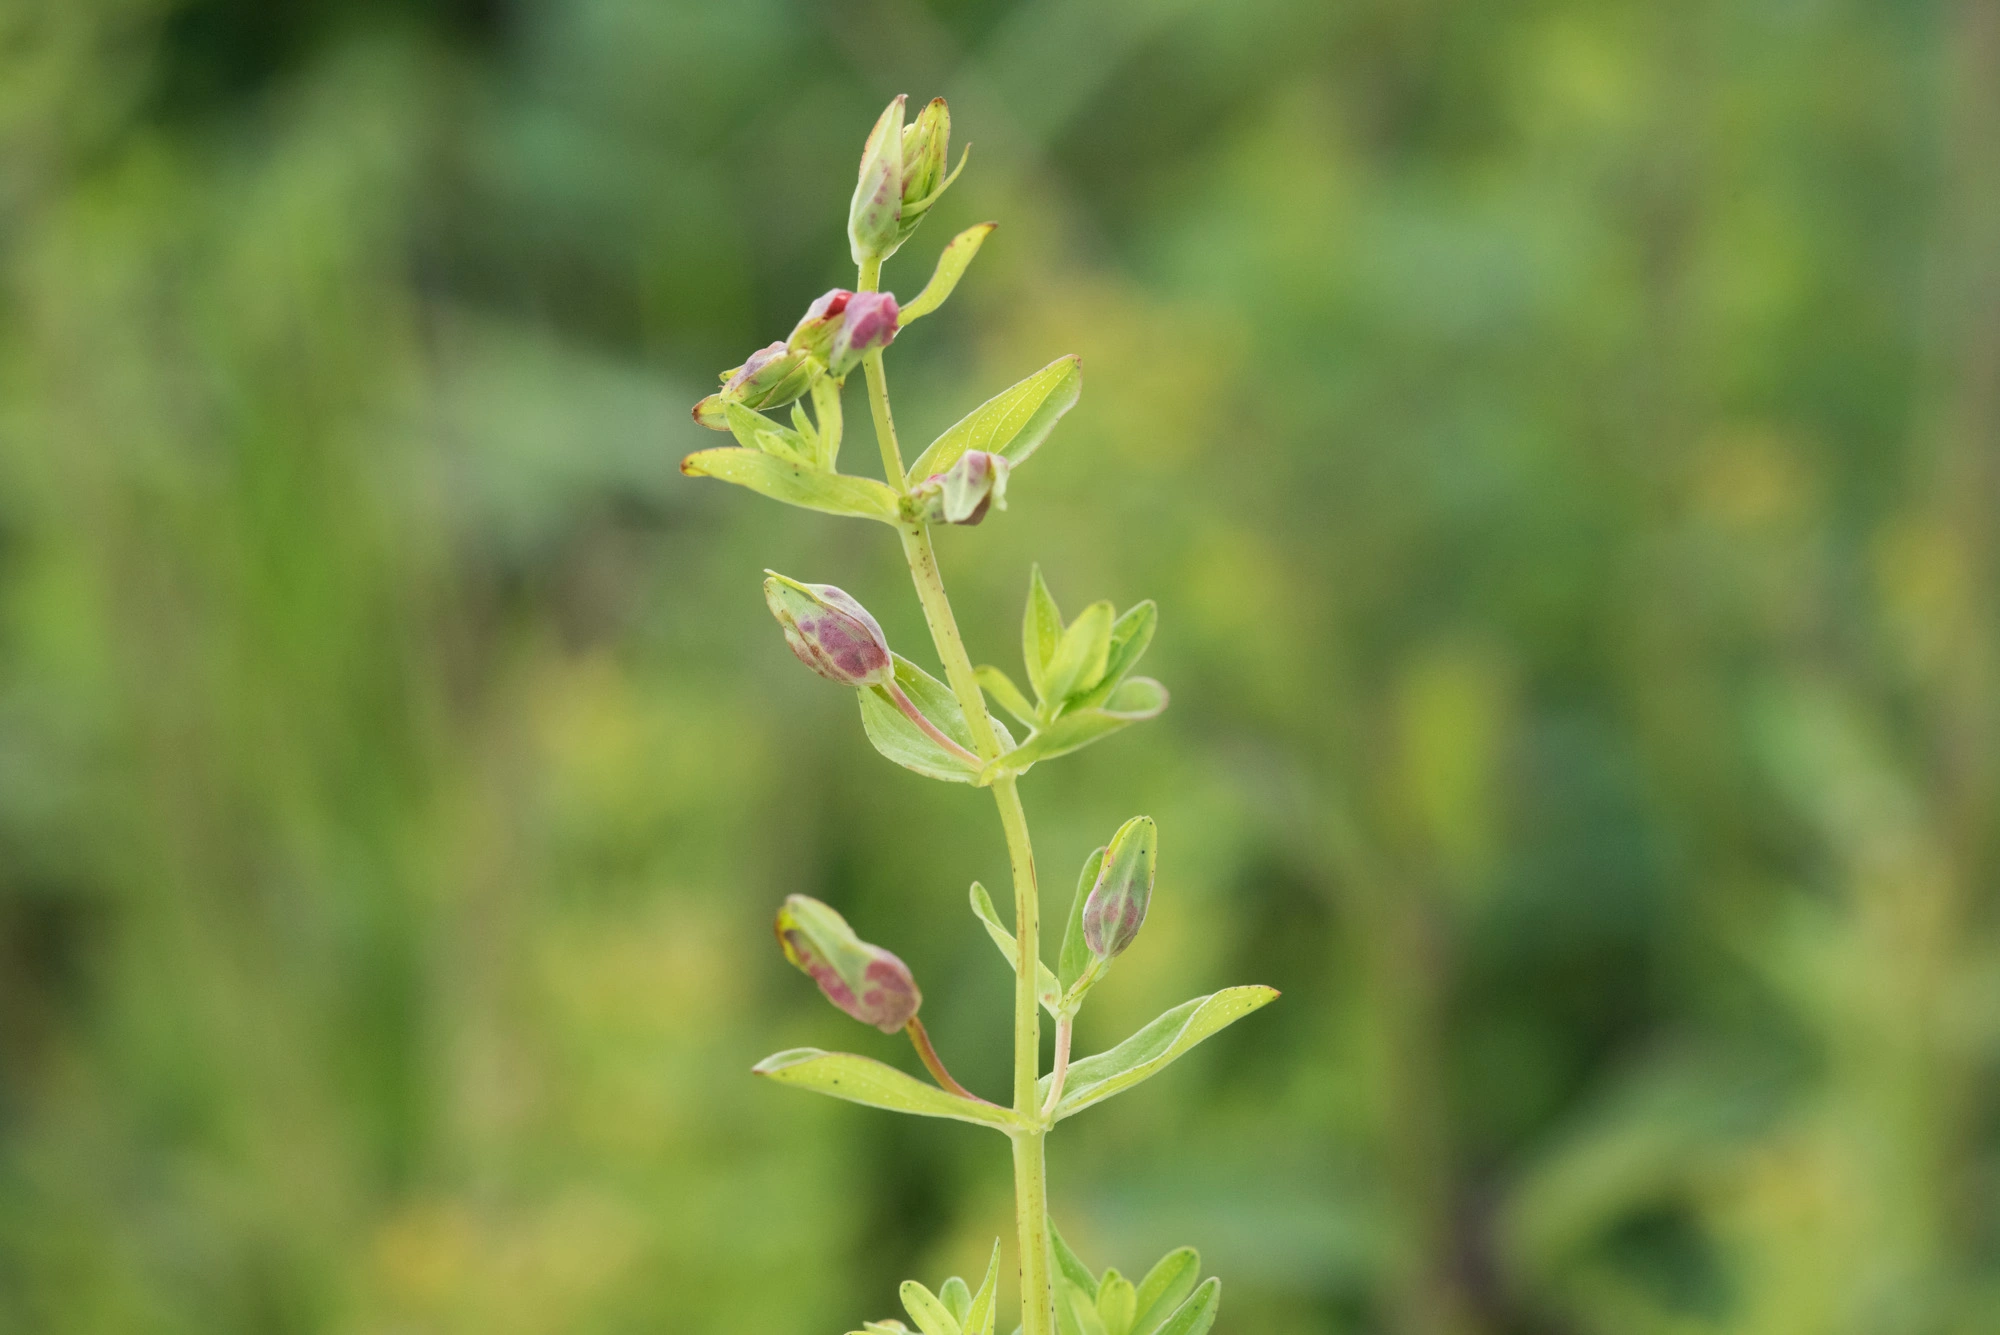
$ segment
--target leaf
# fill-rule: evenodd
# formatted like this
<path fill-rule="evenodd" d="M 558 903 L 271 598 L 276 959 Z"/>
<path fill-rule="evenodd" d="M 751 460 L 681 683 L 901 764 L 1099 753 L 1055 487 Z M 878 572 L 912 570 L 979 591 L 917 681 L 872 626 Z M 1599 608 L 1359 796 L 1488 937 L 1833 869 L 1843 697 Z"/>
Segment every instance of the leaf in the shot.
<path fill-rule="evenodd" d="M 979 882 L 973 882 L 971 889 L 971 902 L 974 913 L 982 922 L 1011 970 L 1016 968 L 1017 949 L 1015 938 L 1000 921 L 989 894 Z M 1056 1015 L 1061 989 L 1054 974 L 1038 960 L 1037 965 L 1038 1000 L 1048 1010 L 1052 1017 Z"/>
<path fill-rule="evenodd" d="M 1076 1335 L 1106 1335 L 1106 1330 L 1099 1316 L 1095 1302 L 1083 1289 L 1065 1277 L 1058 1277 L 1056 1284 L 1058 1291 L 1058 1306 L 1068 1306 Z"/>
<path fill-rule="evenodd" d="M 997 1287 L 1000 1257 L 1000 1241 L 996 1237 L 985 1277 L 979 1289 L 973 1295 L 968 1313 L 963 1322 L 966 1335 L 992 1335 L 997 1314 Z"/>
<path fill-rule="evenodd" d="M 1074 985 L 1091 962 L 1092 956 L 1084 937 L 1082 923 L 1084 906 L 1101 870 L 1106 847 L 1100 847 L 1089 856 L 1081 870 L 1075 894 L 1067 919 L 1058 959 L 1057 976 L 1065 991 Z"/>
<path fill-rule="evenodd" d="M 1038 564 L 1031 567 L 1031 580 L 1023 627 L 1023 660 L 1033 689 L 1044 703 L 1051 702 L 1046 687 L 1048 666 L 1063 635 L 1063 624 L 1059 610 L 1044 581 Z"/>
<path fill-rule="evenodd" d="M 971 1292 L 965 1281 L 960 1276 L 952 1276 L 945 1281 L 938 1293 L 939 1299 L 957 1322 L 963 1327 L 971 1306 Z"/>
<path fill-rule="evenodd" d="M 1104 674 L 1110 645 L 1110 634 L 1114 616 L 1113 606 L 1106 600 L 1089 605 L 1065 630 L 1047 666 L 1045 700 L 1050 703 L 1063 701 L 1074 692 L 1097 683 Z"/>
<path fill-rule="evenodd" d="M 896 763 L 928 777 L 950 782 L 979 783 L 979 774 L 917 727 L 878 686 L 858 689 L 864 729 L 879 753 Z M 919 710 L 946 735 L 968 750 L 976 749 L 956 695 L 948 687 L 902 656 L 894 655 L 896 682 Z M 988 717 L 1002 748 L 1014 749 L 1013 739 L 1002 724 Z"/>
<path fill-rule="evenodd" d="M 1071 353 L 980 405 L 934 440 L 909 468 L 905 482 L 911 486 L 951 467 L 968 449 L 999 453 L 1017 467 L 1036 450 L 1062 416 L 1079 400 L 1081 385 L 1080 359 Z"/>
<path fill-rule="evenodd" d="M 1136 1310 L 1136 1296 L 1134 1286 L 1114 1269 L 1108 1269 L 1101 1282 L 1096 1302 L 1096 1312 L 1106 1335 L 1128 1335 Z"/>
<path fill-rule="evenodd" d="M 1136 1312 L 1132 1327 L 1132 1335 L 1154 1335 L 1155 1330 L 1191 1292 L 1199 1276 L 1200 1261 L 1198 1252 L 1193 1247 L 1182 1247 L 1170 1252 L 1157 1263 L 1139 1283 L 1136 1294 Z"/>
<path fill-rule="evenodd" d="M 813 449 L 799 433 L 733 400 L 724 405 L 725 417 L 731 432 L 742 446 L 760 451 L 811 468 L 817 468 Z"/>
<path fill-rule="evenodd" d="M 919 294 L 909 303 L 900 308 L 899 329 L 935 310 L 949 297 L 986 238 L 999 224 L 986 221 L 956 235 L 941 252 L 932 277 Z"/>
<path fill-rule="evenodd" d="M 1059 1273 L 1084 1289 L 1094 1304 L 1099 1286 L 1097 1278 L 1069 1246 L 1051 1219 L 1050 1224 L 1050 1239 L 1051 1253 Z"/>
<path fill-rule="evenodd" d="M 924 1335 L 962 1335 L 961 1324 L 944 1303 L 922 1284 L 915 1280 L 906 1280 L 900 1287 L 900 1297 L 906 1309 Z"/>
<path fill-rule="evenodd" d="M 1144 600 L 1128 610 L 1112 626 L 1108 656 L 1101 681 L 1069 702 L 1070 708 L 1090 708 L 1100 706 L 1132 670 L 1150 645 L 1157 623 L 1157 609 L 1153 600 Z"/>
<path fill-rule="evenodd" d="M 1128 721 L 1144 721 L 1155 717 L 1167 707 L 1170 697 L 1165 687 L 1156 680 L 1145 677 L 1130 677 L 1114 689 L 1102 708 L 1102 713 Z"/>
<path fill-rule="evenodd" d="M 975 669 L 975 676 L 984 690 L 1022 724 L 1031 728 L 1037 724 L 1036 712 L 1025 696 L 1006 674 L 995 666 L 981 666 Z"/>
<path fill-rule="evenodd" d="M 1213 1325 L 1219 1310 L 1221 1285 L 1219 1278 L 1211 1277 L 1200 1285 L 1193 1294 L 1157 1331 L 1154 1335 L 1205 1335 Z"/>
<path fill-rule="evenodd" d="M 891 524 L 898 522 L 897 497 L 886 485 L 874 479 L 822 471 L 754 449 L 722 448 L 698 452 L 682 460 L 681 471 L 688 476 L 710 477 L 740 485 L 785 503 L 833 514 L 868 518 Z"/>
<path fill-rule="evenodd" d="M 1117 1094 L 1157 1074 L 1205 1038 L 1276 999 L 1278 991 L 1263 985 L 1230 987 L 1205 997 L 1193 999 L 1164 1013 L 1112 1049 L 1077 1061 L 1069 1069 L 1066 1087 L 1054 1115 L 1058 1121 Z M 1042 1083 L 1045 1098 L 1048 1076 Z"/>
<path fill-rule="evenodd" d="M 792 1085 L 863 1105 L 916 1115 L 960 1120 L 1011 1131 L 1020 1121 L 1010 1110 L 953 1095 L 879 1061 L 854 1054 L 828 1052 L 814 1048 L 795 1048 L 771 1055 L 752 1068 L 753 1072 L 783 1084 Z"/>

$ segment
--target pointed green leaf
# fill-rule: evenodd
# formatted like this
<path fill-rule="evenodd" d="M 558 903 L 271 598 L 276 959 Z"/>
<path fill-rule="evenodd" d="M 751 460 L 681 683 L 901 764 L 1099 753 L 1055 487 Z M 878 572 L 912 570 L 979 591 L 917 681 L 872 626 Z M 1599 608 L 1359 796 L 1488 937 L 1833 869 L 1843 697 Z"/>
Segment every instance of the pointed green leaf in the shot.
<path fill-rule="evenodd" d="M 1100 1286 L 1097 1277 L 1071 1248 L 1051 1219 L 1050 1224 L 1051 1254 L 1058 1272 L 1084 1290 L 1094 1304 Z"/>
<path fill-rule="evenodd" d="M 1136 1293 L 1133 1284 L 1114 1269 L 1108 1269 L 1101 1282 L 1096 1304 L 1096 1311 L 1106 1335 L 1129 1335 L 1136 1310 Z"/>
<path fill-rule="evenodd" d="M 882 687 L 868 687 L 857 690 L 865 732 L 880 754 L 898 764 L 929 777 L 951 782 L 978 783 L 980 777 L 956 756 L 936 742 L 897 708 Z M 897 654 L 895 658 L 895 680 L 918 709 L 952 740 L 971 751 L 974 744 L 955 693 L 918 666 Z M 998 720 L 990 720 L 1001 746 L 1014 750 L 1012 738 Z"/>
<path fill-rule="evenodd" d="M 1206 1335 L 1213 1325 L 1219 1311 L 1221 1286 L 1218 1278 L 1211 1277 L 1203 1283 L 1169 1319 L 1158 1328 L 1156 1335 Z"/>
<path fill-rule="evenodd" d="M 900 308 L 899 328 L 904 327 L 941 306 L 950 295 L 985 240 L 999 224 L 986 221 L 960 233 L 949 242 L 940 255 L 932 277 L 919 294 L 909 303 Z"/>
<path fill-rule="evenodd" d="M 1106 848 L 1101 846 L 1091 854 L 1081 870 L 1074 898 L 1067 918 L 1058 959 L 1057 976 L 1065 991 L 1076 983 L 1092 960 L 1092 954 L 1084 938 L 1082 925 L 1083 911 L 1088 896 L 1100 873 Z"/>
<path fill-rule="evenodd" d="M 1068 711 L 1050 725 L 1030 735 L 1026 741 L 987 764 L 977 782 L 986 784 L 1005 774 L 1020 774 L 1036 763 L 1075 751 L 1136 722 L 1156 717 L 1167 706 L 1169 695 L 1161 684 L 1149 678 L 1132 677 L 1115 690 L 1103 708 Z"/>
<path fill-rule="evenodd" d="M 1170 697 L 1165 687 L 1156 680 L 1145 677 L 1128 677 L 1111 694 L 1102 707 L 1101 712 L 1126 721 L 1143 721 L 1155 717 L 1166 708 Z"/>
<path fill-rule="evenodd" d="M 1185 1003 L 1166 1012 L 1114 1048 L 1073 1063 L 1054 1116 L 1058 1121 L 1111 1097 L 1155 1075 L 1207 1037 L 1278 997 L 1276 989 L 1254 985 L 1233 987 Z M 1042 1088 L 1045 1093 L 1049 1077 L 1043 1077 Z"/>
<path fill-rule="evenodd" d="M 940 1299 L 917 1280 L 906 1280 L 900 1286 L 900 1297 L 906 1309 L 924 1335 L 962 1335 L 961 1324 Z"/>
<path fill-rule="evenodd" d="M 1111 632 L 1109 650 L 1102 680 L 1070 701 L 1070 708 L 1091 708 L 1101 706 L 1121 682 L 1126 678 L 1150 645 L 1157 624 L 1157 610 L 1153 600 L 1145 600 L 1131 608 L 1114 623 Z"/>
<path fill-rule="evenodd" d="M 908 469 L 906 483 L 912 486 L 932 475 L 949 469 L 968 449 L 998 453 L 1017 466 L 1035 451 L 1060 419 L 1079 400 L 1081 384 L 1080 359 L 1073 354 L 1056 361 L 979 406 L 935 440 Z"/>
<path fill-rule="evenodd" d="M 1077 1335 L 1106 1335 L 1106 1330 L 1098 1314 L 1095 1301 L 1080 1287 L 1065 1277 L 1057 1277 L 1058 1307 L 1066 1305 L 1069 1309 Z"/>
<path fill-rule="evenodd" d="M 732 399 L 724 405 L 725 417 L 731 432 L 742 446 L 811 468 L 817 467 L 813 449 L 799 433 Z"/>
<path fill-rule="evenodd" d="M 1036 711 L 1019 689 L 1002 670 L 991 666 L 981 666 L 975 669 L 975 675 L 981 686 L 993 699 L 1024 725 L 1031 728 L 1036 726 Z"/>
<path fill-rule="evenodd" d="M 1063 635 L 1063 624 L 1059 610 L 1044 581 L 1038 564 L 1031 567 L 1031 580 L 1023 627 L 1023 658 L 1030 683 L 1043 704 L 1053 703 L 1046 687 L 1049 664 Z"/>
<path fill-rule="evenodd" d="M 964 1279 L 958 1276 L 952 1276 L 947 1279 L 938 1291 L 939 1299 L 957 1322 L 963 1327 L 969 1314 L 971 1303 L 971 1291 Z"/>
<path fill-rule="evenodd" d="M 1136 1310 L 1131 1335 L 1153 1335 L 1156 1330 L 1193 1290 L 1199 1276 L 1200 1261 L 1198 1252 L 1193 1247 L 1182 1247 L 1170 1252 L 1155 1265 L 1138 1285 L 1136 1295 Z"/>
<path fill-rule="evenodd" d="M 966 1335 L 992 1335 L 998 1308 L 997 1296 L 1000 1256 L 1000 1241 L 996 1237 L 989 1261 L 989 1266 L 982 1284 L 972 1297 L 969 1311 L 963 1323 Z"/>
<path fill-rule="evenodd" d="M 853 1054 L 831 1053 L 815 1048 L 795 1048 L 771 1055 L 752 1068 L 755 1073 L 773 1080 L 864 1105 L 921 1116 L 946 1118 L 1012 1130 L 1020 1121 L 1010 1110 L 957 1096 L 923 1082 L 883 1062 Z"/>
<path fill-rule="evenodd" d="M 891 1319 L 879 1322 L 872 1321 L 864 1322 L 863 1332 L 850 1332 L 849 1335 L 907 1335 L 908 1329 L 900 1320 Z"/>
<path fill-rule="evenodd" d="M 1015 969 L 1017 954 L 1015 938 L 1000 921 L 988 892 L 979 882 L 973 882 L 971 889 L 971 902 L 974 913 L 979 918 L 1010 968 Z M 1057 1013 L 1057 1006 L 1061 991 L 1056 978 L 1046 965 L 1038 961 L 1038 1000 L 1054 1017 Z"/>
<path fill-rule="evenodd" d="M 1114 616 L 1113 605 L 1106 601 L 1100 601 L 1090 605 L 1066 628 L 1049 663 L 1046 674 L 1047 702 L 1061 702 L 1076 692 L 1096 684 L 1104 674 L 1110 646 L 1110 634 Z"/>
<path fill-rule="evenodd" d="M 896 493 L 875 479 L 821 471 L 756 449 L 722 448 L 698 452 L 682 460 L 681 471 L 688 476 L 710 477 L 744 486 L 761 494 L 792 505 L 838 515 L 869 518 L 894 525 L 899 519 Z"/>

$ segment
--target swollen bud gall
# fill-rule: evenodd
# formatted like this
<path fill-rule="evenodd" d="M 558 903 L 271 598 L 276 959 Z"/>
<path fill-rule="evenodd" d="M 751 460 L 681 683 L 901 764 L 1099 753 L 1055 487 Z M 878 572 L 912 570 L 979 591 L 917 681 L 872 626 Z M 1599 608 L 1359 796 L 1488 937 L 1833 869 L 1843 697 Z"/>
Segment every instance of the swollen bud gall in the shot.
<path fill-rule="evenodd" d="M 789 646 L 800 660 L 822 676 L 845 685 L 859 687 L 889 683 L 894 677 L 894 661 L 878 622 L 852 597 L 835 586 L 806 584 L 769 572 L 763 588 L 768 606 L 781 627 Z"/>
<path fill-rule="evenodd" d="M 701 400 L 694 408 L 695 421 L 713 430 L 728 430 L 727 405 L 734 402 L 756 411 L 782 407 L 802 397 L 822 370 L 812 357 L 781 342 L 775 342 L 753 353 L 741 366 L 726 374 L 722 390 Z"/>
<path fill-rule="evenodd" d="M 774 930 L 788 961 L 810 976 L 833 1004 L 854 1018 L 892 1035 L 905 1027 L 920 1009 L 922 995 L 908 967 L 893 953 L 859 939 L 841 914 L 826 904 L 802 895 L 789 896 L 777 914 Z"/>
<path fill-rule="evenodd" d="M 1083 937 L 1092 954 L 1106 962 L 1125 951 L 1136 937 L 1145 919 L 1155 879 L 1157 832 L 1153 819 L 1141 816 L 1124 823 L 1105 850 L 1099 875 L 1087 898 L 1082 915 Z"/>
<path fill-rule="evenodd" d="M 967 452 L 947 471 L 932 475 L 913 489 L 912 496 L 923 506 L 926 519 L 954 524 L 975 525 L 982 521 L 989 508 L 1006 509 L 1005 490 L 1012 464 L 1002 455 L 976 450 Z"/>
<path fill-rule="evenodd" d="M 865 144 L 856 187 L 851 203 L 848 227 L 852 257 L 857 265 L 884 258 L 897 246 L 903 190 L 903 140 L 905 97 L 900 94 L 889 104 L 873 128 Z"/>
<path fill-rule="evenodd" d="M 832 336 L 827 363 L 829 372 L 837 377 L 846 376 L 867 352 L 888 346 L 895 337 L 900 315 L 897 301 L 891 292 L 854 292 L 845 304 L 840 324 Z"/>

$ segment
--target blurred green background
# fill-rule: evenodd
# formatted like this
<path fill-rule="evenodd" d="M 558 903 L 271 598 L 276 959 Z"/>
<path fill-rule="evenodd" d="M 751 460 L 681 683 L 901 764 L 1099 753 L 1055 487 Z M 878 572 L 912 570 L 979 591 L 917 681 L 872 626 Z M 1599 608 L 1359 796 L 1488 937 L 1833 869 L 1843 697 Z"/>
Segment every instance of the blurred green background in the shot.
<path fill-rule="evenodd" d="M 851 272 L 841 227 L 861 137 L 890 94 L 949 95 L 973 165 L 886 275 L 907 296 L 958 227 L 1003 221 L 953 302 L 891 355 L 900 422 L 915 443 L 1060 352 L 1083 354 L 1087 392 L 990 523 L 942 535 L 942 561 L 976 658 L 1012 668 L 1030 560 L 1066 606 L 1157 597 L 1169 713 L 1025 781 L 1051 903 L 1123 817 L 1160 818 L 1163 874 L 1151 922 L 1080 1026 L 1091 1050 L 1187 995 L 1255 980 L 1285 999 L 1051 1144 L 1057 1218 L 1088 1258 L 1130 1270 L 1187 1241 L 1226 1279 L 1225 1332 L 1427 1335 L 1919 1335 L 2000 1330 L 2000 926 L 1996 920 L 1996 501 L 2000 501 L 2000 7 L 1987 0 L 1531 0 L 1509 5 L 1422 0 L 853 0 L 12 0 L 0 5 L 0 1329 L 36 1334 L 837 1332 L 892 1311 L 897 1280 L 973 1271 L 1010 1218 L 1004 1145 L 968 1127 L 895 1118 L 760 1085 L 749 1063 L 798 1043 L 909 1057 L 822 1003 L 768 937 L 782 895 L 820 895 L 917 968 L 936 1039 L 968 1084 L 1003 1089 L 1008 975 L 964 907 L 967 882 L 1006 883 L 990 802 L 888 766 L 863 741 L 848 695 L 798 669 L 760 603 L 763 566 L 853 590 L 914 653 L 923 628 L 890 535 L 678 476 L 695 396 Z M 849 467 L 872 466 L 865 417 L 850 394 Z"/>

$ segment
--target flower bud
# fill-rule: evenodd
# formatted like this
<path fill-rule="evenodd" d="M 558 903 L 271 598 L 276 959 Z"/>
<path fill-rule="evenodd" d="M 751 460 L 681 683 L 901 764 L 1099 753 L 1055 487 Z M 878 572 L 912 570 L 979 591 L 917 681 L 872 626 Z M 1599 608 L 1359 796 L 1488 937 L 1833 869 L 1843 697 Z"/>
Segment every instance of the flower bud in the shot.
<path fill-rule="evenodd" d="M 889 292 L 856 292 L 845 303 L 841 322 L 832 339 L 827 362 L 828 371 L 835 376 L 844 376 L 858 363 L 866 352 L 888 346 L 895 338 L 900 312 L 895 297 Z"/>
<path fill-rule="evenodd" d="M 727 430 L 726 405 L 732 401 L 754 410 L 781 407 L 802 397 L 822 369 L 808 354 L 790 348 L 778 341 L 754 353 L 741 366 L 726 374 L 722 390 L 701 400 L 694 408 L 695 421 L 713 430 Z"/>
<path fill-rule="evenodd" d="M 768 607 L 783 629 L 788 644 L 799 659 L 822 676 L 842 684 L 859 687 L 887 683 L 894 678 L 894 661 L 879 624 L 855 599 L 835 586 L 804 584 L 768 571 L 764 587 Z"/>
<path fill-rule="evenodd" d="M 924 505 L 926 518 L 954 524 L 976 525 L 982 521 L 990 506 L 1006 509 L 1005 490 L 1012 464 L 1001 455 L 975 450 L 968 451 L 946 472 L 932 475 L 913 489 L 913 496 Z"/>
<path fill-rule="evenodd" d="M 836 288 L 826 293 L 814 301 L 787 340 L 787 347 L 811 356 L 823 363 L 830 361 L 832 343 L 843 322 L 848 303 L 855 294 L 849 290 Z"/>
<path fill-rule="evenodd" d="M 946 100 L 941 97 L 932 100 L 903 132 L 901 138 L 902 186 L 899 230 L 901 237 L 907 237 L 948 181 L 945 168 L 949 157 L 950 116 Z"/>
<path fill-rule="evenodd" d="M 848 229 L 853 260 L 858 264 L 887 257 L 898 243 L 898 224 L 903 194 L 902 144 L 905 97 L 899 94 L 878 119 L 866 142 L 850 210 Z"/>
<path fill-rule="evenodd" d="M 852 1017 L 892 1035 L 905 1027 L 921 1006 L 921 993 L 908 967 L 891 952 L 860 940 L 837 910 L 812 898 L 795 894 L 788 897 L 776 916 L 775 932 L 788 961 L 809 975 L 833 1004 Z"/>
<path fill-rule="evenodd" d="M 1082 916 L 1083 937 L 1092 954 L 1107 961 L 1122 953 L 1136 937 L 1145 918 L 1155 879 L 1157 835 L 1154 820 L 1141 816 L 1124 823 L 1105 850 L 1099 875 L 1086 901 Z"/>

